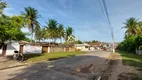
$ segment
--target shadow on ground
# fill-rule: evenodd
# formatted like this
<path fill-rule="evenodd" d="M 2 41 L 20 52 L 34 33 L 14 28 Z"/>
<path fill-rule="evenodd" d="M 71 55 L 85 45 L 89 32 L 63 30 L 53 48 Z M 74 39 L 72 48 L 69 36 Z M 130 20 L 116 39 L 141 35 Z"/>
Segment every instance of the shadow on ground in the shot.
<path fill-rule="evenodd" d="M 42 62 L 29 66 L 26 68 L 19 70 L 22 71 L 18 73 L 18 71 L 8 75 L 9 76 L 13 78 L 9 79 L 10 80 L 95 80 L 93 79 L 97 77 L 96 76 L 100 75 L 102 71 L 106 68 L 107 65 L 105 65 L 107 59 L 100 57 L 85 55 L 83 56 L 75 56 L 68 58 L 61 59 L 49 62 Z"/>

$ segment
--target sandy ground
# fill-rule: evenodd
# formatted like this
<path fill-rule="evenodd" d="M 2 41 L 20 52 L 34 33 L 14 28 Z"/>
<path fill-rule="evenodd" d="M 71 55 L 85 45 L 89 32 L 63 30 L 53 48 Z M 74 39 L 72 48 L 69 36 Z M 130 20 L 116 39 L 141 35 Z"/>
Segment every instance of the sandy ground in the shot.
<path fill-rule="evenodd" d="M 94 76 L 100 75 L 101 72 L 105 69 L 106 65 L 107 64 L 105 64 L 107 60 L 110 55 L 110 52 L 100 51 L 93 51 L 95 52 L 90 52 L 87 54 L 82 55 L 78 56 L 76 56 L 69 58 L 62 59 L 49 62 L 43 62 L 27 66 L 20 67 L 14 68 L 3 70 L 0 71 L 0 80 L 87 80 L 94 79 Z"/>

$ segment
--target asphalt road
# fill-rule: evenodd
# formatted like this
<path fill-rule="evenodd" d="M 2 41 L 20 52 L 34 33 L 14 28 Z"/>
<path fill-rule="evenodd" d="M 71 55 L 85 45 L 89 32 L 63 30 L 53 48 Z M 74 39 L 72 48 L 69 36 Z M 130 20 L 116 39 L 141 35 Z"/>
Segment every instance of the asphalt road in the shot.
<path fill-rule="evenodd" d="M 105 64 L 106 61 L 110 54 L 110 52 L 100 51 L 90 51 L 92 52 L 88 52 L 88 54 L 80 55 L 81 56 L 76 56 L 68 58 L 61 59 L 49 62 L 43 62 L 27 66 L 20 67 L 14 68 L 3 70 L 0 71 L 0 80 L 88 80 L 94 77 L 92 76 L 94 75 L 98 75 L 101 70 Z"/>

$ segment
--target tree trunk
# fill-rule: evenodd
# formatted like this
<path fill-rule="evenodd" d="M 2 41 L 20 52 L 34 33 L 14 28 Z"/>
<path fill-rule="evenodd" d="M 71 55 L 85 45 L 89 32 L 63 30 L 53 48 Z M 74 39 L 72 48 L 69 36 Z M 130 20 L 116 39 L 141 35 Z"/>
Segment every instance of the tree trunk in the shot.
<path fill-rule="evenodd" d="M 56 41 L 56 37 L 54 40 L 54 44 Z"/>
<path fill-rule="evenodd" d="M 33 41 L 33 32 L 32 30 L 31 37 L 31 44 Z"/>
<path fill-rule="evenodd" d="M 60 38 L 60 43 L 62 43 L 62 38 Z"/>

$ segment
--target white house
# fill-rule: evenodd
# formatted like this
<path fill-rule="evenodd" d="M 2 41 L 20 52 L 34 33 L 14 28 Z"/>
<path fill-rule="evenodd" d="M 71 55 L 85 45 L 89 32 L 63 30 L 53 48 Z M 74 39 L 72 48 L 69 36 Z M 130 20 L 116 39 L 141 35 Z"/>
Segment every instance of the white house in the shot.
<path fill-rule="evenodd" d="M 82 51 L 86 51 L 90 50 L 90 45 L 89 45 L 85 43 L 83 44 L 75 44 L 75 48 Z"/>

